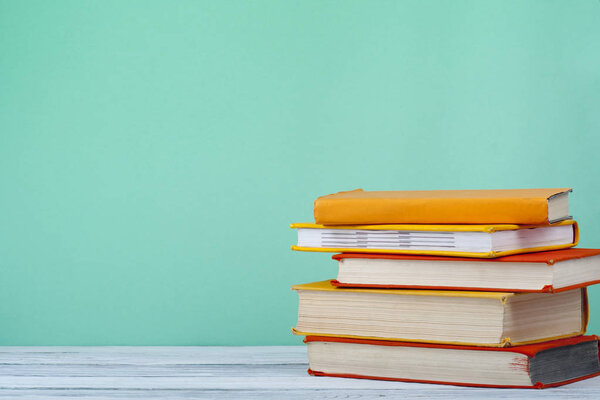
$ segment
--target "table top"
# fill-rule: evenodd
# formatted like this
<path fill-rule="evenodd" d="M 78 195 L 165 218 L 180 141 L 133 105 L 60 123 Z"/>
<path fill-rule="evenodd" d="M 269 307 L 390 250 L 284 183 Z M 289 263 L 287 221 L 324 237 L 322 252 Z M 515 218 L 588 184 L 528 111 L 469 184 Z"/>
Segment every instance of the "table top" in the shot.
<path fill-rule="evenodd" d="M 179 347 L 0 347 L 0 399 L 89 399 L 248 399 L 367 398 L 402 399 L 410 398 L 469 399 L 481 398 L 494 399 L 567 398 L 600 399 L 600 377 L 557 388 L 540 390 L 530 389 L 502 389 L 470 388 L 425 384 L 308 376 L 306 371 L 308 367 L 305 346 L 219 347 Z"/>

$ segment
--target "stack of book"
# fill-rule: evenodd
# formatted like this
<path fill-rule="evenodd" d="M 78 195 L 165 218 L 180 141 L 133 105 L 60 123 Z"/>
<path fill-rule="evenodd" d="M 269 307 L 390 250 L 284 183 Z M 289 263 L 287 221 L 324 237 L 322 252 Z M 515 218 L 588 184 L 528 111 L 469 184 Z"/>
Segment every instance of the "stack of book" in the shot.
<path fill-rule="evenodd" d="M 600 374 L 598 337 L 585 335 L 588 318 L 586 287 L 600 281 L 600 249 L 571 248 L 578 243 L 578 225 L 569 215 L 568 196 L 571 189 L 476 190 L 472 191 L 395 191 L 373 192 L 358 190 L 319 197 L 314 204 L 315 223 L 292 224 L 298 231 L 298 243 L 293 250 L 341 253 L 333 256 L 340 266 L 337 279 L 293 286 L 299 296 L 298 322 L 292 332 L 306 337 L 311 375 L 439 383 L 472 386 L 538 388 L 562 385 Z"/>

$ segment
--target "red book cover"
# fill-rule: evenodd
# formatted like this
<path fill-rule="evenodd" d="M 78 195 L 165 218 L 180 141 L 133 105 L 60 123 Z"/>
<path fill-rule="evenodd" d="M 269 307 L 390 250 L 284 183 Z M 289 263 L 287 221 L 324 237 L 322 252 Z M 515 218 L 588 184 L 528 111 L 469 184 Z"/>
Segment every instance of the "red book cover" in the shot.
<path fill-rule="evenodd" d="M 545 350 L 553 349 L 565 346 L 570 346 L 582 343 L 594 341 L 598 342 L 598 337 L 594 335 L 588 335 L 554 340 L 546 342 L 512 347 L 498 347 L 494 348 L 471 346 L 447 345 L 406 342 L 371 340 L 357 339 L 341 337 L 307 336 L 304 340 L 305 343 L 316 342 L 343 343 L 351 343 L 367 345 L 398 347 L 396 346 L 438 349 L 447 349 L 469 351 L 476 351 L 507 352 L 523 354 L 531 360 L 539 353 Z M 346 377 L 344 378 L 370 379 L 424 383 L 445 384 L 462 386 L 485 387 L 524 388 L 546 388 L 560 386 L 600 375 L 600 371 L 594 373 L 579 377 L 549 384 L 544 384 L 537 382 L 531 386 L 511 385 L 495 385 L 477 384 L 461 382 L 453 382 L 437 381 L 422 379 L 410 379 L 383 377 L 337 373 L 328 373 L 309 369 L 308 373 L 315 376 Z M 526 367 L 529 371 L 529 362 Z"/>
<path fill-rule="evenodd" d="M 549 266 L 565 261 L 582 258 L 600 255 L 600 249 L 574 248 L 569 249 L 519 254 L 506 256 L 493 259 L 481 259 L 438 256 L 387 254 L 340 253 L 332 256 L 332 259 L 339 261 L 345 259 L 377 259 L 400 260 L 443 261 L 485 262 L 496 263 L 536 263 L 545 264 Z M 540 290 L 516 290 L 513 288 L 481 288 L 449 286 L 441 286 L 389 285 L 342 283 L 333 279 L 332 284 L 338 287 L 390 288 L 406 288 L 421 289 L 444 290 L 462 290 L 493 291 L 506 292 L 504 291 L 536 292 L 555 293 L 588 286 L 595 284 L 600 283 L 600 280 L 595 280 L 583 282 L 577 284 L 559 288 L 555 288 L 551 285 L 547 285 Z"/>

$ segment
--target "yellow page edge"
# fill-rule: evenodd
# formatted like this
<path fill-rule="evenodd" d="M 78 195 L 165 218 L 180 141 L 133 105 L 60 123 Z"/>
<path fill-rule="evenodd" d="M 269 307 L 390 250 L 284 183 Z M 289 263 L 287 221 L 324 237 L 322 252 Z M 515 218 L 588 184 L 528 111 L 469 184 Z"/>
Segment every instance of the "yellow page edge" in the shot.
<path fill-rule="evenodd" d="M 511 250 L 496 252 L 479 253 L 475 252 L 459 252 L 445 251 L 423 250 L 397 250 L 350 248 L 324 248 L 304 247 L 292 245 L 291 249 L 296 251 L 315 252 L 344 253 L 367 253 L 390 254 L 401 254 L 424 255 L 456 257 L 481 258 L 495 258 L 509 255 L 545 251 L 563 249 L 569 248 L 575 246 L 578 242 L 578 236 L 576 233 L 576 240 L 572 243 L 561 245 L 548 246 Z"/>
<path fill-rule="evenodd" d="M 413 231 L 439 231 L 462 232 L 491 232 L 509 230 L 527 229 L 532 228 L 556 226 L 571 225 L 577 225 L 576 221 L 572 220 L 564 220 L 552 224 L 532 225 L 498 224 L 470 225 L 471 224 L 455 225 L 439 225 L 409 224 L 355 225 L 323 225 L 312 223 L 294 223 L 290 224 L 290 228 L 295 229 L 342 229 L 365 230 L 399 230 L 404 231 L 408 230 Z"/>
<path fill-rule="evenodd" d="M 563 335 L 550 337 L 528 341 L 520 342 L 510 342 L 510 338 L 504 338 L 501 342 L 495 343 L 478 343 L 468 342 L 446 341 L 425 340 L 417 339 L 411 339 L 380 337 L 361 336 L 317 333 L 305 332 L 292 328 L 292 333 L 295 335 L 308 336 L 316 336 L 335 337 L 356 339 L 379 340 L 405 342 L 429 343 L 434 344 L 471 346 L 488 347 L 510 347 L 538 343 L 583 335 L 585 330 Z"/>
<path fill-rule="evenodd" d="M 417 289 L 393 289 L 361 288 L 338 288 L 332 285 L 330 280 L 321 281 L 294 285 L 290 289 L 295 290 L 326 291 L 343 292 L 376 293 L 391 295 L 409 295 L 439 297 L 457 297 L 480 298 L 488 298 L 495 299 L 502 302 L 505 298 L 526 293 L 471 291 L 441 290 Z"/>

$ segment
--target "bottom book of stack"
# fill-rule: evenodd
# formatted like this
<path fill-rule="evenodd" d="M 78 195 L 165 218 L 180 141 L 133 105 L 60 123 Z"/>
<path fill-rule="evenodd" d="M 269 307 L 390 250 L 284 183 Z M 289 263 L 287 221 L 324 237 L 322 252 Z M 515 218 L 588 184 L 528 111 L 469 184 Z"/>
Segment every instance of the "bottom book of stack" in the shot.
<path fill-rule="evenodd" d="M 501 348 L 434 344 L 378 340 L 369 340 L 338 337 L 308 336 L 303 340 L 307 343 L 310 369 L 309 373 L 313 375 L 447 384 L 467 386 L 524 388 L 540 388 L 558 386 L 600 375 L 598 336 L 580 336 L 527 345 Z"/>

